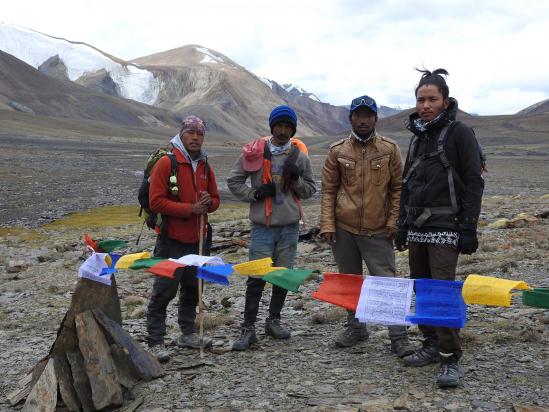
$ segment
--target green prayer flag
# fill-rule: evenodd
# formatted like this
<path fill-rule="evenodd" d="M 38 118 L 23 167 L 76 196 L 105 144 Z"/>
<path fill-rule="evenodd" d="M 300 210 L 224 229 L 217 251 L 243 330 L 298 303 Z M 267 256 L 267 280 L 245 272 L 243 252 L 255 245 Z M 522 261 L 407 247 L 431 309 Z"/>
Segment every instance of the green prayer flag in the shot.
<path fill-rule="evenodd" d="M 140 269 L 149 268 L 167 259 L 163 258 L 150 258 L 148 259 L 139 259 L 135 261 L 129 267 L 129 269 L 131 269 L 135 270 Z"/>
<path fill-rule="evenodd" d="M 545 308 L 549 308 L 549 288 L 533 288 L 535 289 L 523 291 L 522 300 L 525 305 L 533 307 Z"/>
<path fill-rule="evenodd" d="M 262 277 L 262 279 L 272 284 L 288 290 L 293 292 L 297 292 L 300 286 L 305 280 L 308 276 L 309 277 L 312 273 L 319 272 L 314 270 L 298 269 L 284 269 L 280 270 L 276 270 L 268 273 Z"/>
<path fill-rule="evenodd" d="M 102 251 L 106 253 L 112 252 L 114 250 L 126 247 L 127 245 L 127 241 L 121 240 L 100 240 L 96 243 L 101 250 Z"/>

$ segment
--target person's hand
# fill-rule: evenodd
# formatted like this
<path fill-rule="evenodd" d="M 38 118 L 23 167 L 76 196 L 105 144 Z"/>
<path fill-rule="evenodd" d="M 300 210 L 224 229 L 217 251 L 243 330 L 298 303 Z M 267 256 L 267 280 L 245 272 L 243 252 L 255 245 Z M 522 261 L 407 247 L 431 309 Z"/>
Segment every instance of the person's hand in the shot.
<path fill-rule="evenodd" d="M 296 165 L 295 163 L 290 163 L 285 166 L 283 170 L 283 176 L 286 176 L 293 181 L 296 181 L 299 177 L 299 169 Z"/>
<path fill-rule="evenodd" d="M 261 186 L 255 191 L 254 196 L 255 200 L 260 200 L 264 199 L 269 196 L 274 197 L 276 194 L 276 186 L 275 184 L 271 182 L 272 183 L 266 183 Z"/>
<path fill-rule="evenodd" d="M 389 241 L 393 241 L 395 238 L 397 231 L 398 230 L 394 227 L 387 227 L 386 230 L 386 239 Z"/>
<path fill-rule="evenodd" d="M 321 234 L 320 237 L 330 245 L 332 246 L 333 245 L 336 243 L 336 237 L 335 232 L 325 232 Z"/>
<path fill-rule="evenodd" d="M 407 229 L 402 227 L 399 227 L 398 229 L 394 240 L 396 248 L 399 251 L 403 251 L 407 249 Z"/>
<path fill-rule="evenodd" d="M 197 202 L 192 204 L 191 205 L 191 213 L 197 215 L 201 215 L 207 213 L 208 207 L 207 205 L 199 202 Z"/>
<path fill-rule="evenodd" d="M 205 191 L 201 191 L 199 194 L 199 203 L 206 205 L 208 207 L 211 205 L 212 201 L 211 195 L 209 193 Z"/>
<path fill-rule="evenodd" d="M 458 246 L 461 253 L 465 255 L 470 255 L 477 251 L 479 245 L 478 242 L 476 229 L 470 228 L 466 229 L 464 228 L 460 234 Z"/>

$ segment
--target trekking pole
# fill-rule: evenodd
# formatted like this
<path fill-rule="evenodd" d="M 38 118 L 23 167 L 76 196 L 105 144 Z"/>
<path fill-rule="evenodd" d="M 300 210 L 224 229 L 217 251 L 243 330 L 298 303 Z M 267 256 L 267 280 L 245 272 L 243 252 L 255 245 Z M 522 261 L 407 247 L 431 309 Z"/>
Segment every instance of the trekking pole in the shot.
<path fill-rule="evenodd" d="M 200 353 L 200 357 L 203 358 L 204 356 L 203 331 L 203 320 L 204 316 L 203 309 L 203 279 L 198 279 L 198 293 L 199 315 L 199 331 Z M 199 255 L 203 255 L 203 250 L 204 244 L 203 240 L 204 234 L 204 215 L 202 214 L 199 221 Z"/>

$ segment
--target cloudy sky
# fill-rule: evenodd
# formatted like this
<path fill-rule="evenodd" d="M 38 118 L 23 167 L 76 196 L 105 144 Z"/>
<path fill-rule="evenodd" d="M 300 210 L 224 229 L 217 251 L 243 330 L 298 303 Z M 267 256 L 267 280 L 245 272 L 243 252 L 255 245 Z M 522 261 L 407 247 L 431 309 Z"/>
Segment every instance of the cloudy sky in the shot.
<path fill-rule="evenodd" d="M 531 2 L 479 0 L 431 1 L 381 0 L 377 1 L 357 0 L 244 0 L 148 1 L 60 0 L 52 2 L 19 0 L 2 3 L 0 21 L 20 25 L 54 36 L 88 43 L 122 59 L 130 59 L 190 44 L 199 44 L 222 53 L 256 74 L 283 83 L 294 83 L 315 94 L 323 101 L 339 105 L 348 104 L 353 97 L 368 93 L 382 105 L 406 107 L 414 106 L 414 88 L 420 78 L 414 67 L 446 68 L 450 74 L 448 81 L 451 93 L 465 111 L 485 115 L 514 113 L 530 105 L 549 98 L 549 55 L 546 42 L 549 35 L 549 0 Z"/>

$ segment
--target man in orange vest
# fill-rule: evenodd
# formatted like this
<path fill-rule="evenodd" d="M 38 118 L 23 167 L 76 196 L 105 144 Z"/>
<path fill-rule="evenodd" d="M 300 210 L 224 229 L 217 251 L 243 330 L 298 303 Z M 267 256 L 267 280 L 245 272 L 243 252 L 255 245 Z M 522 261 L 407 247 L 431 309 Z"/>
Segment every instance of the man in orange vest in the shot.
<path fill-rule="evenodd" d="M 274 266 L 292 268 L 296 256 L 299 231 L 299 222 L 302 216 L 300 200 L 310 198 L 316 191 L 316 186 L 313 176 L 310 162 L 302 147 L 298 148 L 300 142 L 291 138 L 296 134 L 297 116 L 294 110 L 287 106 L 278 106 L 272 110 L 269 119 L 269 124 L 272 135 L 252 141 L 244 146 L 242 154 L 232 168 L 227 179 L 229 189 L 238 199 L 250 203 L 250 219 L 252 223 L 249 259 L 252 260 L 269 257 L 273 259 Z M 255 326 L 260 301 L 265 284 L 261 278 L 251 277 L 247 281 L 245 308 L 240 338 L 233 345 L 233 350 L 244 350 L 257 341 Z M 276 339 L 288 339 L 291 334 L 289 330 L 280 324 L 280 315 L 288 290 L 273 285 L 268 317 L 265 324 L 265 333 Z M 249 177 L 250 185 L 245 183 Z"/>

